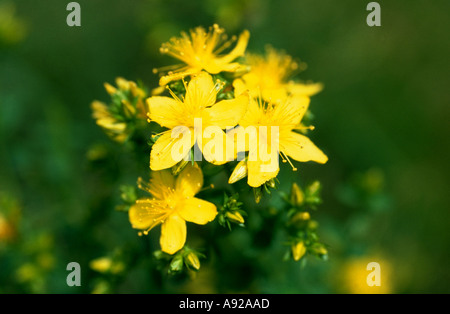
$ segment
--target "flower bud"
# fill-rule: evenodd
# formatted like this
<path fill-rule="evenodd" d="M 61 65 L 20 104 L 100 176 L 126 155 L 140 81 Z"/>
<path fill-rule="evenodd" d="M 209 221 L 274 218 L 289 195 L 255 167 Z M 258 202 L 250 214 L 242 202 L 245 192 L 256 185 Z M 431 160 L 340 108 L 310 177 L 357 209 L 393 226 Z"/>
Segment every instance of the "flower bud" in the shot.
<path fill-rule="evenodd" d="M 307 212 L 298 212 L 291 217 L 289 221 L 289 224 L 293 225 L 300 224 L 304 222 L 309 220 L 310 218 L 310 214 Z"/>
<path fill-rule="evenodd" d="M 112 265 L 112 261 L 111 258 L 107 257 L 103 257 L 92 260 L 89 264 L 89 265 L 91 269 L 101 273 L 105 273 L 109 271 L 110 270 Z"/>
<path fill-rule="evenodd" d="M 257 202 L 258 204 L 261 200 L 263 194 L 261 188 L 259 187 L 257 188 L 253 188 L 254 196 L 256 204 Z"/>
<path fill-rule="evenodd" d="M 129 82 L 125 79 L 121 77 L 117 77 L 116 80 L 116 85 L 120 88 L 118 89 L 126 91 L 130 89 L 130 82 Z"/>
<path fill-rule="evenodd" d="M 243 224 L 245 221 L 242 215 L 237 211 L 233 211 L 231 212 L 227 212 L 226 215 L 229 220 L 235 223 L 239 224 Z"/>
<path fill-rule="evenodd" d="M 294 243 L 291 247 L 292 253 L 292 255 L 295 261 L 299 261 L 304 255 L 306 252 L 306 248 L 303 241 L 299 241 L 301 242 Z"/>
<path fill-rule="evenodd" d="M 117 91 L 117 89 L 108 83 L 104 83 L 104 86 L 108 94 L 111 95 L 115 94 Z"/>
<path fill-rule="evenodd" d="M 228 183 L 231 184 L 236 182 L 242 179 L 247 176 L 248 172 L 247 162 L 246 160 L 242 160 L 237 164 L 230 177 Z"/>
<path fill-rule="evenodd" d="M 186 261 L 187 265 L 191 266 L 192 267 L 197 270 L 201 269 L 200 268 L 200 262 L 198 256 L 192 251 L 188 253 L 186 257 Z"/>
<path fill-rule="evenodd" d="M 274 178 L 271 179 L 266 182 L 266 185 L 271 188 L 276 188 L 276 182 Z"/>
<path fill-rule="evenodd" d="M 300 187 L 294 181 L 291 188 L 290 201 L 292 205 L 298 207 L 302 205 L 304 201 L 304 194 Z"/>
<path fill-rule="evenodd" d="M 181 255 L 179 254 L 177 254 L 172 260 L 170 263 L 170 271 L 173 272 L 177 272 L 182 270 L 183 266 L 183 259 Z"/>
<path fill-rule="evenodd" d="M 307 191 L 309 195 L 317 195 L 317 193 L 319 193 L 321 186 L 320 182 L 319 181 L 315 181 L 310 185 L 308 186 Z"/>

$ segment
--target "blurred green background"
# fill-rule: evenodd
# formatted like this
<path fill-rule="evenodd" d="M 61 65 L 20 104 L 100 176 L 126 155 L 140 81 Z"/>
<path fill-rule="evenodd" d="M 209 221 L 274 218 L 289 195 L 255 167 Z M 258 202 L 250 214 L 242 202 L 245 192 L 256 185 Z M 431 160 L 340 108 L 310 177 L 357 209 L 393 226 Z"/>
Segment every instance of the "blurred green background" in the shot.
<path fill-rule="evenodd" d="M 387 293 L 450 293 L 450 273 L 447 262 L 450 255 L 449 194 L 450 74 L 450 3 L 446 1 L 380 1 L 382 27 L 369 27 L 366 23 L 368 1 L 257 0 L 187 1 L 80 0 L 82 27 L 69 27 L 66 23 L 68 1 L 0 0 L 0 213 L 12 229 L 0 238 L 0 293 L 88 293 L 102 290 L 103 284 L 116 293 L 227 292 L 289 293 L 345 293 L 355 291 L 348 287 L 359 275 L 350 269 L 356 265 L 365 271 L 366 260 L 380 262 Z M 311 108 L 316 128 L 310 138 L 330 156 L 326 165 L 302 164 L 297 174 L 283 168 L 280 178 L 287 190 L 295 175 L 301 183 L 320 179 L 323 186 L 323 202 L 315 216 L 319 222 L 321 239 L 329 245 L 329 261 L 311 260 L 304 268 L 293 262 L 280 262 L 280 240 L 262 249 L 255 249 L 242 229 L 236 228 L 222 239 L 230 250 L 221 262 L 220 273 L 206 262 L 195 281 L 176 281 L 153 272 L 151 250 L 157 249 L 157 239 L 137 238 L 125 214 L 114 210 L 120 199 L 119 184 L 132 184 L 148 170 L 148 164 L 138 165 L 130 161 L 130 156 L 105 136 L 91 117 L 90 102 L 95 99 L 108 101 L 102 84 L 121 76 L 134 81 L 141 79 L 149 88 L 157 87 L 157 79 L 151 69 L 174 62 L 158 53 L 159 45 L 182 31 L 201 25 L 207 27 L 216 22 L 233 35 L 247 28 L 251 34 L 248 51 L 262 52 L 267 43 L 307 63 L 308 69 L 298 75 L 298 79 L 322 82 L 326 88 L 312 99 Z M 149 255 L 119 278 L 102 277 L 88 266 L 91 260 L 115 252 L 120 247 L 122 256 L 139 249 Z M 80 263 L 82 270 L 82 287 L 68 287 L 66 265 L 74 261 Z"/>

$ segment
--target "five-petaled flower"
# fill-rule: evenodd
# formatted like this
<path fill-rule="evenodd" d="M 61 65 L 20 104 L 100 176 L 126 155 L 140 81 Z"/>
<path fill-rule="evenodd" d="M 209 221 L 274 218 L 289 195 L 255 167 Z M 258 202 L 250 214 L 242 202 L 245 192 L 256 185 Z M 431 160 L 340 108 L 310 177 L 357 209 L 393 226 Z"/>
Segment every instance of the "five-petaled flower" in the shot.
<path fill-rule="evenodd" d="M 236 79 L 233 83 L 239 94 L 241 90 L 248 89 L 254 98 L 262 97 L 265 101 L 274 102 L 280 102 L 285 101 L 287 97 L 291 95 L 302 96 L 312 96 L 322 90 L 322 84 L 318 83 L 297 83 L 290 79 L 294 73 L 300 69 L 300 65 L 294 61 L 292 57 L 283 52 L 274 49 L 269 46 L 266 49 L 266 56 L 254 54 L 247 54 L 246 59 L 251 70 L 240 78 Z"/>
<path fill-rule="evenodd" d="M 300 123 L 309 105 L 310 98 L 305 96 L 296 96 L 278 104 L 266 103 L 252 99 L 244 116 L 239 122 L 240 126 L 235 129 L 231 135 L 238 138 L 246 138 L 244 145 L 237 147 L 237 151 L 248 151 L 248 157 L 239 164 L 234 171 L 242 171 L 243 163 L 246 163 L 246 170 L 248 177 L 248 184 L 253 187 L 258 187 L 277 176 L 279 169 L 278 158 L 274 168 L 274 156 L 278 157 L 278 153 L 282 158 L 283 162 L 289 162 L 295 172 L 297 170 L 292 164 L 289 157 L 301 162 L 314 161 L 320 163 L 325 163 L 328 159 L 326 155 L 307 137 L 295 131 L 297 131 L 307 128 Z M 233 183 L 244 176 L 233 173 L 230 177 L 229 183 Z M 262 154 L 269 154 L 270 158 L 263 157 Z M 261 128 L 268 131 L 261 133 Z M 270 133 L 277 132 L 276 136 Z"/>
<path fill-rule="evenodd" d="M 186 94 L 183 100 L 172 93 L 173 98 L 161 96 L 154 96 L 147 99 L 149 110 L 149 119 L 169 129 L 161 134 L 153 146 L 150 157 L 150 169 L 155 170 L 170 168 L 188 156 L 191 149 L 196 143 L 202 152 L 205 159 L 213 164 L 222 164 L 230 160 L 230 155 L 227 151 L 229 139 L 222 130 L 227 128 L 236 126 L 245 113 L 249 102 L 249 97 L 245 93 L 233 99 L 223 100 L 216 103 L 216 98 L 221 83 L 214 83 L 212 77 L 204 71 L 192 78 L 186 88 Z M 216 127 L 220 132 L 213 135 L 203 131 L 209 126 Z"/>
<path fill-rule="evenodd" d="M 217 209 L 214 204 L 195 197 L 195 196 L 201 189 L 203 185 L 203 175 L 201 170 L 195 163 L 194 165 L 188 164 L 182 172 L 176 178 L 167 170 L 152 172 L 152 177 L 148 185 L 141 178 L 138 183 L 140 188 L 150 193 L 153 197 L 149 198 L 140 199 L 129 209 L 129 219 L 133 228 L 143 230 L 145 235 L 157 225 L 161 224 L 161 235 L 160 240 L 161 250 L 169 254 L 173 254 L 183 248 L 187 237 L 186 221 L 202 225 L 214 220 L 217 214 Z"/>
<path fill-rule="evenodd" d="M 166 67 L 166 69 L 170 69 L 165 76 L 161 77 L 160 81 L 160 85 L 165 85 L 172 81 L 181 79 L 189 75 L 197 74 L 203 70 L 207 71 L 208 73 L 215 74 L 222 72 L 235 72 L 246 68 L 242 65 L 234 60 L 244 55 L 248 42 L 250 34 L 247 30 L 243 31 L 237 40 L 236 46 L 228 53 L 221 55 L 224 50 L 230 47 L 236 39 L 235 35 L 228 41 L 223 28 L 221 28 L 215 23 L 207 33 L 203 27 L 197 27 L 190 31 L 190 36 L 184 32 L 181 33 L 181 37 L 172 37 L 169 42 L 164 43 L 160 49 L 161 53 L 169 55 L 183 62 L 185 65 L 175 65 L 171 67 Z"/>

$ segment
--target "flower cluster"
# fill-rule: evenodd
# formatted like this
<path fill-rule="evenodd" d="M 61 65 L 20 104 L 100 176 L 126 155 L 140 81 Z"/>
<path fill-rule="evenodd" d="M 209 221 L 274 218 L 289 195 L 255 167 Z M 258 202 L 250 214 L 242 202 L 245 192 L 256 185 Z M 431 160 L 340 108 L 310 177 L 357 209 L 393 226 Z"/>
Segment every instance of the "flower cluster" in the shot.
<path fill-rule="evenodd" d="M 154 73 L 159 75 L 159 87 L 154 88 L 149 98 L 144 88 L 121 78 L 117 79 L 117 89 L 106 83 L 105 87 L 112 99 L 110 106 L 96 100 L 92 105 L 97 123 L 115 140 L 122 143 L 129 141 L 138 124 L 143 121 L 151 132 L 155 131 L 149 140 L 151 144 L 149 166 L 151 174 L 149 180 L 139 178 L 138 187 L 150 195 L 140 198 L 132 197 L 128 212 L 131 226 L 145 236 L 156 226 L 161 225 L 160 245 L 162 257 L 173 256 L 172 264 L 181 265 L 184 257 L 193 270 L 199 268 L 197 253 L 185 245 L 187 236 L 187 222 L 203 225 L 215 220 L 221 225 L 231 229 L 231 222 L 244 227 L 246 213 L 238 199 L 238 195 L 226 196 L 222 206 L 195 196 L 201 192 L 204 182 L 203 167 L 220 167 L 228 163 L 232 168 L 224 184 L 234 184 L 245 177 L 249 188 L 254 190 L 256 204 L 261 200 L 263 190 L 276 187 L 277 177 L 280 170 L 279 157 L 296 171 L 293 161 L 325 163 L 329 158 L 305 135 L 314 128 L 303 121 L 309 111 L 310 97 L 323 89 L 320 83 L 301 83 L 294 81 L 293 75 L 305 67 L 284 52 L 268 47 L 264 56 L 245 52 L 251 34 L 245 30 L 238 36 L 227 37 L 224 30 L 215 24 L 207 30 L 200 26 L 162 44 L 160 51 L 182 62 L 176 65 L 155 69 Z M 293 260 L 299 260 L 308 250 L 313 251 L 317 244 L 302 233 L 293 238 L 291 245 Z M 309 216 L 302 212 L 296 212 L 290 219 L 308 221 Z M 324 247 L 320 254 L 327 255 Z"/>

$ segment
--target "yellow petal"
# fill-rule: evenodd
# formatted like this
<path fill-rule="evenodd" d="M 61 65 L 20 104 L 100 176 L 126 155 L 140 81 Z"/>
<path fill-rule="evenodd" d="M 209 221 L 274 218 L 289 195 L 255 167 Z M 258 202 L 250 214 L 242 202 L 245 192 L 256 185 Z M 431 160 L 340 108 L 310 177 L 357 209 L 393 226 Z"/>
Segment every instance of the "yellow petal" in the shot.
<path fill-rule="evenodd" d="M 250 149 L 248 157 L 247 168 L 248 166 L 248 184 L 253 187 L 258 187 L 260 186 L 269 180 L 276 177 L 279 171 L 278 151 L 275 146 L 274 151 L 271 151 L 268 147 L 270 144 L 267 143 L 268 139 L 262 139 L 259 137 L 258 145 L 258 149 Z"/>
<path fill-rule="evenodd" d="M 188 68 L 184 71 L 177 71 L 166 75 L 161 77 L 159 83 L 161 87 L 164 86 L 173 81 L 182 79 L 190 75 L 192 75 L 197 74 L 201 72 L 201 68 L 197 67 L 186 67 Z"/>
<path fill-rule="evenodd" d="M 189 161 L 189 163 L 179 175 L 176 181 L 176 191 L 186 197 L 192 197 L 199 192 L 203 185 L 203 175 L 201 170 L 196 164 L 192 165 Z"/>
<path fill-rule="evenodd" d="M 234 159 L 234 143 L 232 138 L 226 135 L 226 134 L 220 127 L 216 126 L 209 126 L 203 130 L 202 135 L 197 138 L 197 142 L 202 152 L 203 156 L 207 161 L 216 165 L 220 165 L 225 163 Z"/>
<path fill-rule="evenodd" d="M 144 199 L 142 200 L 138 200 L 134 205 L 130 207 L 129 213 L 129 220 L 133 228 L 138 229 L 144 230 L 148 230 L 154 227 L 163 221 L 163 220 L 167 215 L 167 211 L 161 206 L 161 202 L 156 200 L 148 199 Z"/>
<path fill-rule="evenodd" d="M 186 239 L 186 225 L 185 220 L 178 215 L 174 214 L 169 216 L 162 225 L 161 230 L 161 235 L 160 240 L 161 250 L 169 254 L 173 254 L 180 250 L 184 246 Z"/>
<path fill-rule="evenodd" d="M 228 145 L 233 145 L 233 151 L 229 152 L 234 160 L 242 161 L 244 157 L 244 152 L 248 151 L 251 149 L 257 150 L 258 140 L 258 128 L 253 125 L 241 126 L 241 125 L 231 129 L 227 130 Z"/>
<path fill-rule="evenodd" d="M 211 221 L 215 218 L 217 214 L 217 210 L 216 206 L 212 203 L 193 197 L 192 197 L 185 200 L 182 204 L 178 210 L 178 213 L 184 220 L 198 224 L 203 225 Z"/>
<path fill-rule="evenodd" d="M 217 91 L 214 83 L 211 76 L 207 72 L 202 72 L 192 78 L 188 85 L 185 98 L 185 106 L 191 110 L 195 110 L 201 108 L 205 108 L 211 106 L 215 103 L 216 99 Z"/>
<path fill-rule="evenodd" d="M 258 187 L 273 178 L 277 177 L 279 170 L 279 165 L 274 170 L 272 166 L 267 160 L 266 162 L 260 161 L 247 161 L 248 171 L 248 185 L 252 187 Z M 264 170 L 264 166 L 268 169 L 273 169 L 270 171 Z"/>
<path fill-rule="evenodd" d="M 214 125 L 218 126 L 222 129 L 226 129 L 228 127 L 233 127 L 237 125 L 246 112 L 249 102 L 249 96 L 245 93 L 233 99 L 229 100 L 223 100 L 209 108 L 205 109 L 203 117 L 204 117 L 204 126 L 209 125 Z"/>
<path fill-rule="evenodd" d="M 185 117 L 181 109 L 183 105 L 178 101 L 172 98 L 159 96 L 154 96 L 147 99 L 147 103 L 149 110 L 149 118 L 164 127 L 173 128 L 179 125 L 184 125 L 179 121 L 183 121 Z"/>
<path fill-rule="evenodd" d="M 240 79 L 236 79 L 233 81 L 234 93 L 235 97 L 236 97 L 242 94 L 247 91 L 248 91 L 248 88 L 242 79 L 238 78 Z"/>
<path fill-rule="evenodd" d="M 232 62 L 232 61 L 238 57 L 243 56 L 247 47 L 250 35 L 249 31 L 248 30 L 244 30 L 240 35 L 238 41 L 236 45 L 231 52 L 224 56 L 216 59 L 218 64 L 224 64 Z"/>
<path fill-rule="evenodd" d="M 308 96 L 312 96 L 320 92 L 323 88 L 323 84 L 319 83 L 315 83 L 305 84 L 299 83 L 289 82 L 287 88 L 291 94 L 296 95 Z"/>
<path fill-rule="evenodd" d="M 295 132 L 290 132 L 289 134 L 280 138 L 280 150 L 287 155 L 298 161 L 302 162 L 313 161 L 320 163 L 327 163 L 328 157 L 318 148 L 315 145 L 309 138 L 303 135 L 299 134 Z"/>
<path fill-rule="evenodd" d="M 283 86 L 282 87 L 276 88 L 270 88 L 262 89 L 261 92 L 263 99 L 266 101 L 274 103 L 279 103 L 285 101 L 288 95 L 287 89 Z"/>
<path fill-rule="evenodd" d="M 169 170 L 163 170 L 159 171 L 152 171 L 150 183 L 148 186 L 142 185 L 142 183 L 139 179 L 138 183 L 141 189 L 142 187 L 156 198 L 162 200 L 164 199 L 167 193 L 168 189 L 174 189 L 175 185 L 175 180 L 173 176 Z"/>
<path fill-rule="evenodd" d="M 259 104 L 257 100 L 253 99 L 252 98 L 249 102 L 246 112 L 242 118 L 239 122 L 240 125 L 245 127 L 250 126 L 255 126 L 259 125 L 264 116 L 264 109 Z"/>
<path fill-rule="evenodd" d="M 161 135 L 152 147 L 150 158 L 150 168 L 155 171 L 169 168 L 173 166 L 184 158 L 188 156 L 190 150 L 194 144 L 194 132 L 185 127 L 176 127 L 176 128 Z"/>
<path fill-rule="evenodd" d="M 276 124 L 280 125 L 280 129 L 283 130 L 289 129 L 291 130 L 300 123 L 302 119 L 308 108 L 310 102 L 310 98 L 305 96 L 296 96 L 294 97 L 290 97 L 285 100 L 274 107 L 273 116 Z"/>

